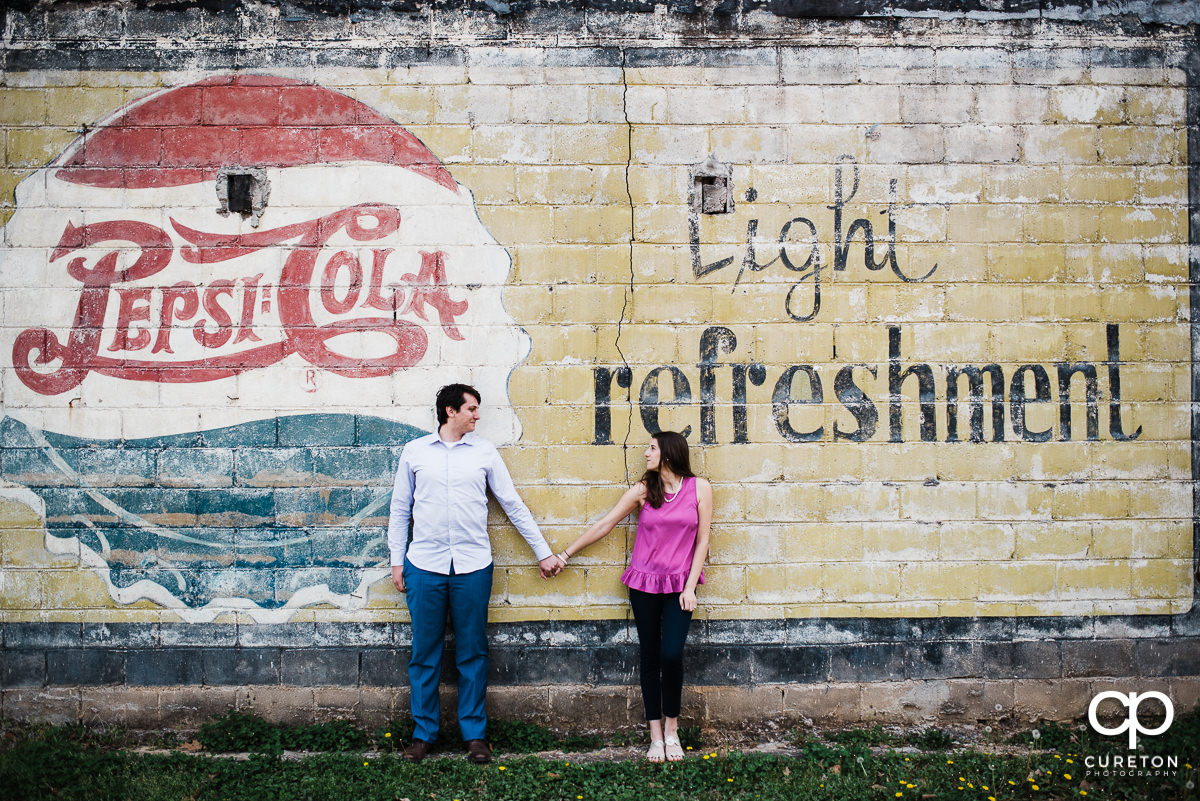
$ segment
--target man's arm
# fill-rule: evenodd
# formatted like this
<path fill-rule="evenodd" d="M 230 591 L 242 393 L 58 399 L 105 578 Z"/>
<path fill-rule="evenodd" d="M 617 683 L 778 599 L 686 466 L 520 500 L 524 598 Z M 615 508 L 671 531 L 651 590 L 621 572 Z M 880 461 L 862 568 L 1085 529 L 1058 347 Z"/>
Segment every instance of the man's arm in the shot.
<path fill-rule="evenodd" d="M 548 565 L 557 563 L 551 548 L 547 543 L 532 515 L 518 494 L 509 473 L 498 452 L 493 449 L 493 457 L 487 471 L 487 483 L 493 494 L 515 527 L 531 548 L 539 562 L 543 575 L 547 573 Z"/>
<path fill-rule="evenodd" d="M 415 477 L 408 459 L 407 445 L 402 452 L 399 466 L 395 477 L 390 506 L 389 526 L 387 534 L 393 582 L 399 592 L 406 591 L 402 573 L 407 544 L 411 517 Z"/>

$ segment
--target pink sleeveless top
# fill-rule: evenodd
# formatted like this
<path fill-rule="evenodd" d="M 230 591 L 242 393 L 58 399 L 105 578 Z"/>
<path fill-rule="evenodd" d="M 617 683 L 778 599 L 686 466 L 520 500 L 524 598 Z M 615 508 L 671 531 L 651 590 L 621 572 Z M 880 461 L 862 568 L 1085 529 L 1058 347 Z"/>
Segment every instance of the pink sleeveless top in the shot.
<path fill-rule="evenodd" d="M 630 563 L 621 580 L 628 587 L 645 592 L 663 594 L 681 592 L 685 587 L 695 552 L 698 529 L 698 503 L 695 477 L 684 478 L 677 496 L 656 509 L 645 503 L 641 509 Z M 702 571 L 698 583 L 705 583 Z"/>

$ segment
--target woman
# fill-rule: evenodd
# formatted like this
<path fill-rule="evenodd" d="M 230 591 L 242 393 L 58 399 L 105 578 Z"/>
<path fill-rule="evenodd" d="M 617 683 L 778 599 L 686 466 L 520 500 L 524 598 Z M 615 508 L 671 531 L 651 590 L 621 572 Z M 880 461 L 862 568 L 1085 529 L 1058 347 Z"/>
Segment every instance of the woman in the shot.
<path fill-rule="evenodd" d="M 603 538 L 632 511 L 639 509 L 638 526 L 630 563 L 621 580 L 628 588 L 640 644 L 640 677 L 646 718 L 649 724 L 651 743 L 646 757 L 652 762 L 679 761 L 684 755 L 677 731 L 682 688 L 682 653 L 692 614 L 697 607 L 696 586 L 704 581 L 702 567 L 708 553 L 713 494 L 709 482 L 692 474 L 686 438 L 677 432 L 656 432 L 645 452 L 646 470 L 640 481 L 628 490 L 613 508 L 559 555 L 564 565 L 587 546 Z"/>

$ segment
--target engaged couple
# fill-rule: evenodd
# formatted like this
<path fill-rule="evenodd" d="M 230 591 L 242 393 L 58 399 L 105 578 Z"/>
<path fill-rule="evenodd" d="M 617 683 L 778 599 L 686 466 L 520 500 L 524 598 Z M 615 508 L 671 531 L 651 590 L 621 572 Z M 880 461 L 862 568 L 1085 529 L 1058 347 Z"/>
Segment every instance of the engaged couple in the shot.
<path fill-rule="evenodd" d="M 412 622 L 412 655 L 409 666 L 414 735 L 404 757 L 419 762 L 429 753 L 439 733 L 440 705 L 438 693 L 447 611 L 455 632 L 459 727 L 471 762 L 490 762 L 485 705 L 488 671 L 487 614 L 494 568 L 487 530 L 487 493 L 489 489 L 534 553 L 543 579 L 555 576 L 583 549 L 604 537 L 631 512 L 638 510 L 638 526 L 630 563 L 621 580 L 628 588 L 640 644 L 640 680 L 651 743 L 646 757 L 654 763 L 684 758 L 677 731 L 682 689 L 682 654 L 707 556 L 712 510 L 712 486 L 692 473 L 686 439 L 675 431 L 654 433 L 645 453 L 646 471 L 607 514 L 556 555 L 518 494 L 496 447 L 475 433 L 482 401 L 479 392 L 467 384 L 449 384 L 438 391 L 435 403 L 439 430 L 404 445 L 393 489 L 388 534 L 393 583 L 405 596 Z"/>

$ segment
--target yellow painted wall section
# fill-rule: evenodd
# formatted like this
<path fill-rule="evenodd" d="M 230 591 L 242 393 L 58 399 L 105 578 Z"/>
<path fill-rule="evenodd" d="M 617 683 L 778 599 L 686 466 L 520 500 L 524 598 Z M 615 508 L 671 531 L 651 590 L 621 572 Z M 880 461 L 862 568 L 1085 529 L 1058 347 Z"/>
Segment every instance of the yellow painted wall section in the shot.
<path fill-rule="evenodd" d="M 501 448 L 521 492 L 552 545 L 561 549 L 608 509 L 641 473 L 649 428 L 688 430 L 694 466 L 715 488 L 712 545 L 700 615 L 729 618 L 1161 614 L 1187 611 L 1193 596 L 1186 78 L 1182 71 L 1092 66 L 1085 43 L 1056 50 L 1054 66 L 1030 67 L 1017 40 L 998 50 L 963 45 L 949 35 L 902 43 L 920 67 L 895 67 L 895 48 L 867 37 L 856 47 L 830 48 L 819 69 L 806 63 L 804 45 L 743 66 L 545 67 L 538 59 L 468 59 L 458 66 L 268 72 L 345 93 L 412 132 L 471 193 L 483 226 L 512 258 L 501 302 L 531 343 L 506 385 L 521 435 Z M 0 615 L 6 620 L 177 620 L 180 611 L 149 599 L 121 603 L 104 580 L 105 564 L 47 529 L 41 498 L 7 471 L 0 512 Z M 3 212 L 12 222 L 17 183 L 32 179 L 86 129 L 147 94 L 208 78 L 211 74 L 44 71 L 6 73 L 0 92 Z M 622 618 L 627 606 L 619 579 L 633 542 L 632 520 L 579 557 L 553 582 L 539 580 L 528 549 L 496 508 L 492 513 L 496 571 L 492 620 Z M 408 616 L 389 580 L 369 582 L 358 608 L 319 603 L 289 609 L 290 620 L 391 620 Z M 733 207 L 729 214 L 692 211 L 694 167 L 710 156 L 730 167 Z M 145 412 L 134 394 L 91 398 L 79 414 L 97 413 L 97 436 L 121 437 L 122 421 Z M 70 283 L 56 266 L 46 274 L 48 307 Z M 340 483 L 302 470 L 299 484 L 322 492 Z M 247 609 L 232 602 L 209 619 L 249 619 Z M 23 297 L 0 291 L 0 320 Z M 222 407 L 175 410 L 220 419 Z M 1114 38 L 1101 46 L 1116 51 L 1139 44 Z M 387 473 L 365 483 L 386 492 Z"/>

